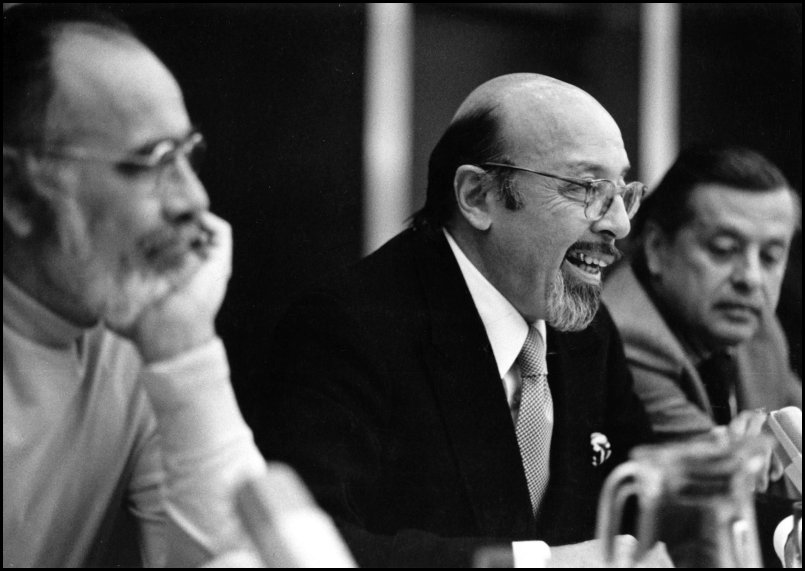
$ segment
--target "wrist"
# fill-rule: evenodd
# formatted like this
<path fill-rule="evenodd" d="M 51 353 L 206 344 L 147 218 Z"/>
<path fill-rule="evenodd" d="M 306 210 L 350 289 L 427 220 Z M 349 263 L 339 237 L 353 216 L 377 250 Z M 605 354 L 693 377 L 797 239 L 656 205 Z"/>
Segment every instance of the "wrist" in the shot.
<path fill-rule="evenodd" d="M 165 326 L 144 335 L 140 335 L 135 342 L 142 359 L 147 364 L 168 360 L 190 351 L 207 343 L 216 337 L 216 332 L 213 323 L 198 327 L 173 327 Z"/>

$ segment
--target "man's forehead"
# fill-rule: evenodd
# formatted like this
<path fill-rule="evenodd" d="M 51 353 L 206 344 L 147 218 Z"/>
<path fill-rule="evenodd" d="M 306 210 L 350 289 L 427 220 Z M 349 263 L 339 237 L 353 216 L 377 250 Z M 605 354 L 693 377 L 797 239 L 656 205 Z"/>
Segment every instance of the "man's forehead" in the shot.
<path fill-rule="evenodd" d="M 518 125 L 514 124 L 507 141 L 516 161 L 524 161 L 533 168 L 549 169 L 571 176 L 618 179 L 625 176 L 631 167 L 618 126 L 611 120 L 593 116 L 578 116 L 567 119 L 561 116 L 554 116 L 548 123 L 523 122 Z"/>
<path fill-rule="evenodd" d="M 719 184 L 704 184 L 696 187 L 691 193 L 688 204 L 693 215 L 692 220 L 694 226 L 702 231 L 709 232 L 734 234 L 749 239 L 772 239 L 783 238 L 790 239 L 794 232 L 798 216 L 791 190 L 785 187 L 764 191 L 756 191 L 737 188 Z"/>
<path fill-rule="evenodd" d="M 71 143 L 95 143 L 129 147 L 150 139 L 183 134 L 190 127 L 181 92 L 174 78 L 154 54 L 134 39 L 121 35 L 88 33 L 80 30 L 65 30 L 54 43 L 52 63 L 55 82 L 54 95 L 49 103 L 46 130 L 50 138 L 65 139 Z"/>
<path fill-rule="evenodd" d="M 585 92 L 563 84 L 549 89 L 525 90 L 505 102 L 501 109 L 503 130 L 516 160 L 526 160 L 533 168 L 558 169 L 568 175 L 591 176 L 608 178 L 623 176 L 630 167 L 619 128 L 609 113 L 593 98 Z"/>

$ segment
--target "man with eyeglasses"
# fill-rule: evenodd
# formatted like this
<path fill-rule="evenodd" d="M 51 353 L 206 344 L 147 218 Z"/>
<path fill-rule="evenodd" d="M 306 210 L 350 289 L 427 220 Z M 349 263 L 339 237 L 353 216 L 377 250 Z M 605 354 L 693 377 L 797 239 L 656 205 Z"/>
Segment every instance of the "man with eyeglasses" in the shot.
<path fill-rule="evenodd" d="M 600 546 L 593 540 L 598 494 L 604 479 L 635 445 L 652 439 L 647 418 L 633 390 L 619 338 L 606 311 L 598 311 L 602 269 L 619 257 L 613 242 L 625 236 L 645 190 L 642 184 L 623 182 L 630 167 L 619 129 L 607 111 L 587 93 L 560 81 L 533 73 L 502 76 L 481 85 L 464 101 L 430 157 L 427 202 L 408 229 L 364 260 L 295 302 L 275 332 L 274 366 L 265 379 L 265 425 L 256 438 L 265 456 L 286 460 L 299 469 L 321 504 L 335 517 L 358 562 L 365 566 L 460 566 L 514 558 L 518 565 L 543 562 L 550 544 L 552 566 L 602 565 Z M 503 545 L 502 553 L 483 548 Z M 667 563 L 660 553 L 654 564 Z"/>
<path fill-rule="evenodd" d="M 109 551 L 129 544 L 115 535 L 127 511 L 139 524 L 141 555 L 145 564 L 196 564 L 221 551 L 241 545 L 238 525 L 231 513 L 231 489 L 245 474 L 259 474 L 265 466 L 241 417 L 229 383 L 226 355 L 213 323 L 225 292 L 230 270 L 231 239 L 229 225 L 209 212 L 207 195 L 193 168 L 205 142 L 191 127 L 180 88 L 166 67 L 119 21 L 75 6 L 19 5 L 4 11 L 3 229 L 3 567 L 86 566 L 134 562 Z"/>

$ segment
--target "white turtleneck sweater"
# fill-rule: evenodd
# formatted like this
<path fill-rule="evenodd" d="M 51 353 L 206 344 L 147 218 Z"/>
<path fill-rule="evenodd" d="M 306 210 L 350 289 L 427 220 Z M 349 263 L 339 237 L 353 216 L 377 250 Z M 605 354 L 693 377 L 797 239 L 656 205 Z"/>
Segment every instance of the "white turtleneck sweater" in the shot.
<path fill-rule="evenodd" d="M 231 504 L 231 489 L 243 476 L 264 470 L 264 463 L 239 412 L 229 381 L 229 370 L 223 345 L 219 339 L 170 361 L 143 366 L 133 345 L 100 325 L 86 330 L 72 325 L 36 302 L 3 277 L 3 565 L 9 567 L 100 565 L 107 559 L 110 534 L 125 507 L 139 521 L 141 554 L 146 565 L 195 563 L 242 544 L 242 534 Z"/>

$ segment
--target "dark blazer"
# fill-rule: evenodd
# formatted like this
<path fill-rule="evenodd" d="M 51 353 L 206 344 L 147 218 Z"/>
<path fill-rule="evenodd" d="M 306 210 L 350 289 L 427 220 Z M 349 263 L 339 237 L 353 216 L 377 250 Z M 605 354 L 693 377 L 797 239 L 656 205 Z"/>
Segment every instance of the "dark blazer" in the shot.
<path fill-rule="evenodd" d="M 260 405 L 264 413 L 255 437 L 266 458 L 285 460 L 298 470 L 322 506 L 334 516 L 360 565 L 467 565 L 479 545 L 540 538 L 554 546 L 593 538 L 598 495 L 603 479 L 634 444 L 650 440 L 647 418 L 634 394 L 618 336 L 606 311 L 601 311 L 588 330 L 565 334 L 549 328 L 547 360 L 555 413 L 550 482 L 539 521 L 531 515 L 527 487 L 512 420 L 489 341 L 457 263 L 441 231 L 407 230 L 339 277 L 300 299 L 281 320 L 271 352 L 273 364 Z M 600 467 L 593 466 L 590 439 L 593 432 L 604 433 L 611 443 L 613 456 Z"/>

